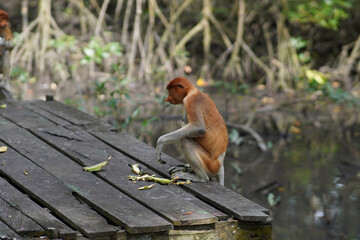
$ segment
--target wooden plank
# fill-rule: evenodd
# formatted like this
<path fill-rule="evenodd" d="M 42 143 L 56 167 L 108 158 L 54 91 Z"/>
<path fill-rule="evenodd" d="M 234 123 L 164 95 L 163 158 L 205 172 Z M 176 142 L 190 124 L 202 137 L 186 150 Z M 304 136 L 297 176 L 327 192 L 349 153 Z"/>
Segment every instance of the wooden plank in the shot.
<path fill-rule="evenodd" d="M 82 125 L 97 126 L 98 129 L 100 129 L 112 131 L 116 131 L 117 129 L 113 127 L 109 124 L 97 118 L 73 108 L 63 104 L 57 101 L 48 101 L 34 100 L 36 101 L 31 101 L 30 103 L 47 111 L 59 117 L 68 121 L 73 124 L 78 125 Z"/>
<path fill-rule="evenodd" d="M 148 185 L 151 183 L 146 183 L 132 184 L 128 179 L 128 175 L 133 174 L 128 164 L 135 164 L 136 162 L 111 148 L 98 139 L 83 130 L 74 133 L 59 126 L 57 127 L 42 129 L 33 132 L 38 136 L 47 141 L 48 143 L 62 151 L 67 155 L 83 166 L 92 165 L 98 163 L 100 159 L 104 159 L 108 156 L 112 156 L 112 160 L 110 161 L 106 171 L 102 171 L 98 173 L 102 178 L 153 210 L 171 222 L 176 226 L 189 225 L 197 225 L 214 223 L 216 219 L 212 213 L 223 216 L 224 214 L 206 204 L 201 205 L 207 208 L 200 208 L 196 203 L 202 202 L 193 196 L 177 187 L 157 185 L 153 188 L 146 191 L 139 191 L 138 188 L 143 185 Z M 84 140 L 73 142 L 70 146 L 67 139 L 79 139 Z M 143 169 L 151 174 L 152 173 L 148 168 Z"/>
<path fill-rule="evenodd" d="M 190 191 L 198 197 L 208 203 L 218 208 L 228 214 L 234 216 L 240 220 L 247 221 L 257 221 L 264 222 L 268 217 L 268 210 L 223 186 L 211 181 L 207 183 L 199 183 L 184 185 L 183 187 Z M 102 133 L 93 132 L 93 134 L 121 152 L 130 157 L 137 160 L 162 176 L 169 177 L 168 170 L 170 166 L 180 164 L 180 162 L 162 153 L 162 157 L 168 164 L 160 164 L 155 161 L 155 149 L 140 141 L 126 134 Z"/>
<path fill-rule="evenodd" d="M 69 121 L 63 119 L 33 104 L 32 105 L 30 101 L 24 101 L 20 102 L 13 102 L 12 105 L 15 105 L 16 103 L 16 106 L 20 105 L 24 107 L 32 112 L 45 118 L 56 124 L 61 126 L 72 125 Z"/>
<path fill-rule="evenodd" d="M 12 239 L 22 239 L 22 237 L 21 237 L 8 226 L 3 222 L 0 219 L 0 239 L 5 239 L 3 240 Z"/>
<path fill-rule="evenodd" d="M 4 179 L 0 177 L 0 198 L 3 199 L 9 203 L 24 214 L 35 221 L 47 231 L 47 235 L 55 238 L 60 237 L 67 240 L 76 239 L 76 232 L 60 221 L 43 208 L 38 205 L 34 202 L 27 196 L 23 194 L 13 186 Z"/>
<path fill-rule="evenodd" d="M 32 237 L 36 237 L 41 236 L 46 234 L 46 231 L 39 225 L 34 221 L 22 213 L 14 207 L 7 202 L 1 198 L 0 199 L 0 220 L 5 223 L 13 229 L 20 235 L 23 236 Z"/>
<path fill-rule="evenodd" d="M 5 117 L 9 117 L 12 121 L 12 119 L 16 119 L 17 123 L 24 127 L 25 128 L 38 128 L 51 126 L 55 126 L 56 125 L 43 117 L 35 113 L 24 111 L 27 109 L 22 106 L 14 101 L 15 102 L 7 102 L 7 107 L 3 109 L 0 109 L 0 115 Z"/>
<path fill-rule="evenodd" d="M 44 110 L 44 105 L 43 108 L 39 107 L 38 105 L 44 101 L 34 100 L 36 101 L 26 101 L 16 104 L 20 104 L 32 112 L 33 112 L 61 126 L 73 126 L 73 123 L 60 117 L 55 114 L 54 114 L 48 110 Z M 91 129 L 95 131 L 105 132 L 110 131 L 117 131 L 117 129 L 102 121 L 98 119 L 97 119 L 96 123 L 93 123 L 85 124 L 87 128 Z M 95 122 L 92 116 L 89 115 L 89 119 L 88 122 Z"/>
<path fill-rule="evenodd" d="M 17 149 L 22 154 L 62 181 L 68 187 L 85 201 L 93 208 L 101 213 L 112 221 L 124 227 L 130 233 L 158 232 L 170 230 L 173 227 L 170 223 L 132 199 L 90 173 L 84 172 L 80 166 L 59 152 L 53 149 L 47 144 L 37 138 L 25 130 L 20 128 L 10 129 L 12 130 L 3 129 L 0 124 L 1 139 Z M 84 141 L 79 138 L 73 138 L 69 139 L 59 133 L 60 138 L 65 137 L 69 146 L 78 141 Z"/>
<path fill-rule="evenodd" d="M 263 221 L 268 217 L 269 211 L 266 209 L 255 203 L 232 191 L 213 182 L 210 182 L 206 184 L 193 184 L 184 187 L 195 194 L 200 198 L 220 209 L 226 209 L 226 212 L 237 217 L 238 219 L 246 221 Z M 162 165 L 155 162 L 150 156 L 155 156 L 154 149 L 151 147 L 133 138 L 129 139 L 125 135 L 120 135 L 118 140 L 116 139 L 119 134 L 109 134 L 105 132 L 100 133 L 99 131 L 91 131 L 96 135 L 101 138 L 100 135 L 110 137 L 109 141 L 104 141 L 115 147 L 126 155 L 137 160 L 139 160 L 151 169 L 164 176 L 168 176 L 168 168 L 172 165 L 180 164 L 180 162 L 164 154 L 163 155 L 165 159 L 167 159 L 168 164 Z M 51 108 L 47 107 L 50 112 L 55 113 Z M 223 197 L 226 192 L 226 201 L 224 201 Z M 202 185 L 203 185 L 209 189 L 205 190 Z M 46 105 L 46 103 L 42 103 L 42 105 Z"/>
<path fill-rule="evenodd" d="M 78 142 L 75 143 L 75 145 L 71 145 L 71 148 L 77 149 L 71 154 L 68 152 L 73 150 L 67 148 L 66 151 L 63 147 L 63 150 L 73 157 L 81 158 L 81 154 L 79 157 L 78 149 L 83 149 L 82 155 L 86 155 L 85 162 L 80 162 L 80 164 L 89 165 L 95 164 L 100 157 L 104 158 L 105 156 L 96 156 L 97 149 L 94 153 L 94 149 L 100 148 L 100 144 L 104 149 L 109 147 L 101 141 L 89 134 L 82 131 L 79 132 L 82 132 L 82 137 L 87 139 L 87 141 L 91 141 L 92 145 L 96 145 L 89 148 L 85 146 L 75 147 Z M 220 220 L 226 220 L 230 217 L 228 215 L 216 209 L 178 187 L 172 186 L 171 189 L 172 193 L 176 195 L 178 199 L 180 196 L 187 201 L 185 202 L 190 202 L 215 216 Z M 52 121 L 57 123 L 62 126 L 67 126 L 68 129 L 74 132 L 78 132 L 79 131 L 79 127 L 72 125 L 68 125 L 70 123 L 58 117 L 50 112 L 44 111 L 35 104 L 26 103 L 25 106 L 29 109 Z M 120 170 L 116 170 L 112 168 L 111 174 L 115 177 L 119 177 L 119 171 L 123 171 L 128 168 L 120 167 Z M 130 160 L 134 164 L 137 162 L 124 156 L 120 153 L 119 159 L 124 159 L 125 164 L 128 164 Z M 86 128 L 97 131 L 105 131 L 102 127 L 99 129 L 93 125 L 86 125 Z M 182 220 L 168 219 L 176 225 L 178 225 L 178 221 Z M 183 223 L 191 224 L 195 224 L 195 221 L 188 220 Z M 90 160 L 89 157 L 97 160 L 92 162 L 86 162 L 86 160 Z M 76 137 L 72 136 L 68 136 L 67 139 L 75 139 Z M 112 182 L 116 183 L 120 182 L 118 178 Z M 48 140 L 48 142 L 52 143 L 57 141 Z M 160 206 L 160 210 L 164 211 L 163 206 Z M 121 188 L 118 184 L 114 184 L 114 186 Z M 58 136 L 52 136 L 56 139 Z M 125 182 L 126 186 L 128 185 L 128 182 Z M 200 219 L 198 219 L 198 223 L 200 224 Z M 151 172 L 147 168 L 146 171 Z M 104 178 L 108 180 L 106 175 Z M 169 198 L 168 202 L 172 202 Z M 105 175 L 109 174 L 106 171 Z M 151 207 L 155 205 L 150 204 Z M 57 135 L 60 136 L 59 132 Z M 110 154 L 113 156 L 115 154 Z M 195 220 L 195 214 L 194 217 Z"/>
<path fill-rule="evenodd" d="M 7 177 L 9 179 L 19 188 L 28 194 L 43 205 L 50 209 L 54 214 L 72 227 L 80 231 L 87 237 L 102 237 L 114 235 L 118 229 L 108 224 L 105 219 L 104 219 L 86 205 L 81 203 L 72 195 L 72 191 L 61 183 L 61 182 L 50 174 L 33 163 L 15 151 L 10 146 L 6 152 L 1 154 L 0 163 L 0 174 Z M 6 144 L 0 141 L 0 145 L 4 145 Z M 47 161 L 42 157 L 40 161 Z"/>
<path fill-rule="evenodd" d="M 94 117 L 88 117 L 91 116 L 74 108 L 63 104 L 57 101 L 47 101 L 36 100 L 29 102 L 47 111 L 51 108 L 51 112 L 55 113 L 55 115 L 63 119 L 67 120 L 73 124 L 78 125 L 84 125 L 99 122 L 97 121 L 99 120 Z"/>
<path fill-rule="evenodd" d="M 201 185 L 205 184 L 195 184 L 200 186 L 195 188 L 194 184 L 184 187 L 195 194 L 200 198 L 212 204 L 220 209 L 224 209 L 228 213 L 237 217 L 238 219 L 246 221 L 264 221 L 268 216 L 269 211 L 266 209 L 240 195 L 213 182 L 209 182 L 204 186 L 210 187 L 211 191 L 204 189 Z M 125 137 L 120 137 L 120 139 L 116 139 L 118 135 L 104 133 L 94 132 L 94 134 L 101 138 L 100 134 L 108 139 L 107 143 L 115 147 L 127 155 L 135 159 L 140 161 L 156 172 L 165 176 L 169 176 L 167 171 L 169 166 L 181 163 L 163 153 L 164 159 L 167 159 L 168 164 L 162 165 L 155 163 L 151 156 L 155 155 L 153 148 L 133 138 L 132 141 Z M 224 194 L 226 192 L 226 202 L 221 195 L 215 195 L 218 194 Z M 137 147 L 139 143 L 142 147 Z M 49 111 L 53 112 L 49 107 Z M 44 102 L 43 105 L 47 105 Z M 212 195 L 208 193 L 214 193 Z"/>

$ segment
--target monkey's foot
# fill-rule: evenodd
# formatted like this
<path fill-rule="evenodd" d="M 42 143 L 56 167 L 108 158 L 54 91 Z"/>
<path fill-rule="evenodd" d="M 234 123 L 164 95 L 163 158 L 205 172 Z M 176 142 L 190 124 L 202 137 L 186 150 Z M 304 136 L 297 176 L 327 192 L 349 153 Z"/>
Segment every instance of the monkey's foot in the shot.
<path fill-rule="evenodd" d="M 186 180 L 191 180 L 193 182 L 201 182 L 203 183 L 208 181 L 208 179 L 202 179 L 196 175 L 191 173 L 185 172 L 177 172 L 173 174 L 172 175 L 172 179 L 177 178 L 177 179 Z"/>
<path fill-rule="evenodd" d="M 157 161 L 161 164 L 166 164 L 166 161 L 165 161 L 161 159 L 160 159 Z"/>
<path fill-rule="evenodd" d="M 161 151 L 158 151 L 157 149 L 156 160 L 161 164 L 166 164 L 166 161 L 162 160 L 161 157 Z"/>
<path fill-rule="evenodd" d="M 189 164 L 181 164 L 179 165 L 173 165 L 173 166 L 168 169 L 170 170 L 168 170 L 170 174 L 173 174 L 177 172 L 189 172 L 193 173 L 193 172 Z"/>

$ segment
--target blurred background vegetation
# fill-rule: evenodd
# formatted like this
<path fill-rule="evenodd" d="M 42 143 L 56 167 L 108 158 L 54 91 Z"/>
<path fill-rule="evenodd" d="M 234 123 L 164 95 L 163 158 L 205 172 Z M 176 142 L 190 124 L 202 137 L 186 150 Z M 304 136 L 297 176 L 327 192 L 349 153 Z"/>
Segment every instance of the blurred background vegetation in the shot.
<path fill-rule="evenodd" d="M 15 33 L 15 47 L 12 52 L 12 65 L 13 93 L 20 99 L 38 98 L 50 93 L 57 99 L 94 114 L 125 124 L 128 117 L 138 109 L 143 116 L 151 116 L 151 110 L 163 100 L 165 94 L 164 87 L 168 81 L 177 76 L 186 76 L 211 91 L 224 94 L 227 101 L 223 110 L 226 118 L 232 115 L 228 102 L 236 96 L 249 94 L 256 90 L 260 95 L 261 104 L 257 104 L 254 98 L 250 104 L 257 109 L 262 104 L 282 104 L 275 96 L 282 96 L 295 102 L 314 101 L 320 98 L 352 106 L 359 105 L 360 87 L 360 24 L 360 2 L 353 0 L 279 0 L 275 1 L 265 0 L 246 1 L 186 0 L 182 1 L 140 0 L 133 1 L 115 0 L 98 1 L 94 0 L 20 0 L 3 2 L 0 6 L 10 12 L 12 28 Z"/>
<path fill-rule="evenodd" d="M 11 53 L 12 69 L 12 94 L 19 99 L 43 98 L 47 95 L 53 95 L 55 99 L 107 120 L 119 128 L 151 144 L 156 143 L 157 136 L 180 127 L 179 123 L 170 120 L 181 119 L 181 109 L 163 104 L 166 83 L 176 76 L 186 76 L 213 97 L 229 128 L 231 142 L 226 159 L 226 185 L 270 208 L 274 215 L 274 237 L 281 239 L 360 239 L 359 218 L 360 180 L 360 0 L 117 0 L 17 0 L 0 2 L 0 7 L 10 13 L 15 46 Z M 258 148 L 270 150 L 264 156 Z M 167 129 L 160 120 L 167 120 Z"/>

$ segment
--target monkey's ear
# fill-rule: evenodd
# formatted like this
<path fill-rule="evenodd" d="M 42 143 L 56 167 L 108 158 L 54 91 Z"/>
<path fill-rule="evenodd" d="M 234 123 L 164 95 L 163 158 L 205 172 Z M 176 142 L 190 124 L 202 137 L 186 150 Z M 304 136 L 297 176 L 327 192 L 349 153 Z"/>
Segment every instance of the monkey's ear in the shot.
<path fill-rule="evenodd" d="M 184 86 L 180 84 L 176 85 L 181 88 L 184 88 Z"/>

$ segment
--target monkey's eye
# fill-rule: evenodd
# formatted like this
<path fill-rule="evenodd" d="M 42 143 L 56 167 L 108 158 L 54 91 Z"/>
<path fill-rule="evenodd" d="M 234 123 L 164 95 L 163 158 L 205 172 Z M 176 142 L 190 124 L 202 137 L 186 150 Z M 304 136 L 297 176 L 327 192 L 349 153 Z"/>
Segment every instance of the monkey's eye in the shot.
<path fill-rule="evenodd" d="M 184 88 L 183 85 L 179 84 L 177 86 L 181 88 Z"/>

